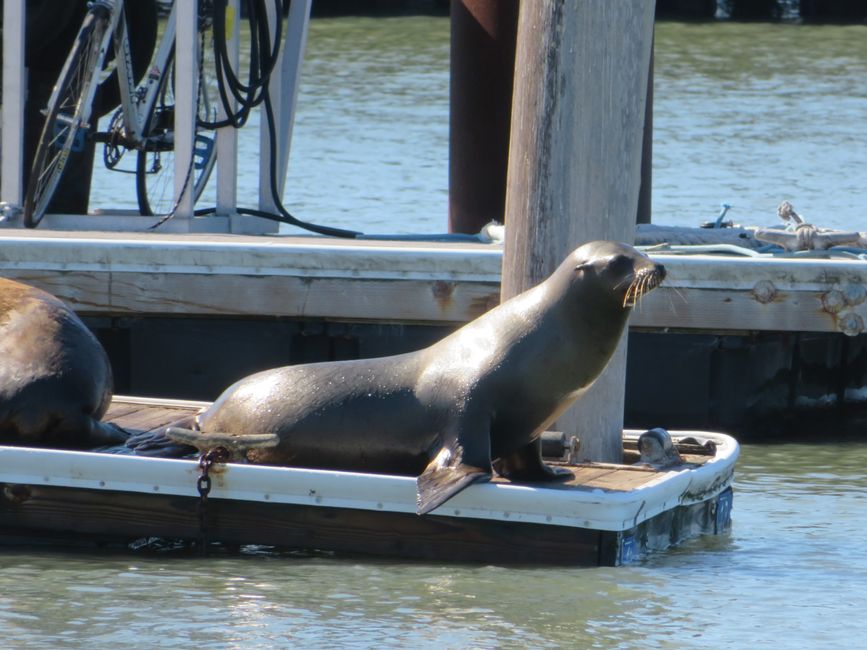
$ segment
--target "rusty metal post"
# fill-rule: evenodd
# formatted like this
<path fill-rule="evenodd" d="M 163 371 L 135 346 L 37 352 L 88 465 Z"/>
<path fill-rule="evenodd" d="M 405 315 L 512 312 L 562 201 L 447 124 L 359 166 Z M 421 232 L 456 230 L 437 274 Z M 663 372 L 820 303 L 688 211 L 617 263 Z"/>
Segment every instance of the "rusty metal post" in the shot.
<path fill-rule="evenodd" d="M 636 223 L 641 224 L 651 224 L 652 212 L 652 164 L 653 158 L 652 154 L 653 136 L 653 96 L 654 74 L 654 51 L 652 42 L 651 47 L 646 96 L 641 165 L 641 176 L 638 203 L 638 209 Z"/>
<path fill-rule="evenodd" d="M 452 0 L 451 7 L 449 225 L 449 232 L 476 233 L 493 218 L 502 222 L 504 213 L 518 6 L 518 0 Z"/>

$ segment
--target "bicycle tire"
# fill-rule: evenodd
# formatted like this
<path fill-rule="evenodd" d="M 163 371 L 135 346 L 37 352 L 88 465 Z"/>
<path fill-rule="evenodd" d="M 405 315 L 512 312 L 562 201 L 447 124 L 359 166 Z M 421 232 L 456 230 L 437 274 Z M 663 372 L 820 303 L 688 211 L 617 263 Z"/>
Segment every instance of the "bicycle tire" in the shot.
<path fill-rule="evenodd" d="M 136 169 L 136 188 L 140 214 L 147 216 L 171 214 L 177 208 L 174 186 L 175 167 L 174 160 L 174 54 L 162 79 L 157 99 L 146 117 L 144 129 L 144 147 L 138 151 Z M 193 203 L 198 200 L 208 181 L 216 159 L 215 139 L 212 131 L 201 129 L 197 124 L 194 145 L 193 168 L 188 172 L 192 175 Z M 199 82 L 199 118 L 212 110 L 207 99 L 208 91 L 201 76 Z"/>
<path fill-rule="evenodd" d="M 90 11 L 86 16 L 59 76 L 47 106 L 45 122 L 39 139 L 29 177 L 23 205 L 23 220 L 26 227 L 35 228 L 42 219 L 63 173 L 68 157 L 74 146 L 78 148 L 87 134 L 88 123 L 91 113 L 95 89 L 91 89 L 97 82 L 100 46 L 108 24 L 108 17 Z"/>

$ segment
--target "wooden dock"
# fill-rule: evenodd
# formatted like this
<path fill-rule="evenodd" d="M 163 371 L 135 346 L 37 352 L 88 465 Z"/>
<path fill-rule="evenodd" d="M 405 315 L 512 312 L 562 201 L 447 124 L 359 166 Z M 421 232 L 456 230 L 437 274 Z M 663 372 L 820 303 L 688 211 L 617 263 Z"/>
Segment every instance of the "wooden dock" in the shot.
<path fill-rule="evenodd" d="M 201 468 L 196 460 L 157 459 L 117 454 L 0 447 L 0 543 L 123 548 L 138 548 L 154 538 L 233 545 L 256 544 L 287 548 L 446 561 L 583 565 L 618 565 L 700 534 L 716 534 L 728 530 L 732 500 L 731 484 L 738 447 L 732 438 L 716 434 L 685 432 L 672 435 L 705 437 L 715 442 L 715 452 L 687 446 L 684 464 L 661 471 L 630 465 L 582 464 L 570 467 L 575 477 L 565 484 L 519 485 L 500 480 L 472 486 L 427 516 L 415 515 L 415 478 L 229 463 L 211 469 L 212 488 L 204 508 L 196 487 Z M 201 403 L 116 397 L 106 419 L 134 431 L 155 429 L 202 407 Z M 625 458 L 633 459 L 637 432 L 625 432 Z"/>
<path fill-rule="evenodd" d="M 184 233 L 103 232 L 0 229 L 0 275 L 37 285 L 57 295 L 85 316 L 279 317 L 410 323 L 458 324 L 471 320 L 498 303 L 503 247 L 494 244 L 341 240 L 310 236 L 256 236 Z M 852 336 L 862 333 L 867 313 L 867 265 L 863 261 L 801 258 L 755 258 L 653 254 L 669 271 L 665 283 L 642 301 L 631 317 L 631 327 L 659 331 L 671 329 L 718 332 L 840 332 Z"/>

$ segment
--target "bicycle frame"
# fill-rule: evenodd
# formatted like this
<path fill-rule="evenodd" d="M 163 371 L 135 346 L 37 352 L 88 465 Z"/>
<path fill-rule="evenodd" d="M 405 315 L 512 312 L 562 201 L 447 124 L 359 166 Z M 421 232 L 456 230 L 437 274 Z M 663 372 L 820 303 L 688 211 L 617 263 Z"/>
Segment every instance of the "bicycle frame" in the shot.
<path fill-rule="evenodd" d="M 124 0 L 106 0 L 114 6 L 116 23 L 112 31 L 115 36 L 115 59 L 118 63 L 117 67 L 125 134 L 125 146 L 133 150 L 142 144 L 145 121 L 158 95 L 161 77 L 165 72 L 174 46 L 176 25 L 176 7 L 173 1 L 164 32 L 159 42 L 155 58 L 143 84 L 136 88 L 133 72 L 132 59 L 128 36 L 128 28 L 123 9 Z"/>

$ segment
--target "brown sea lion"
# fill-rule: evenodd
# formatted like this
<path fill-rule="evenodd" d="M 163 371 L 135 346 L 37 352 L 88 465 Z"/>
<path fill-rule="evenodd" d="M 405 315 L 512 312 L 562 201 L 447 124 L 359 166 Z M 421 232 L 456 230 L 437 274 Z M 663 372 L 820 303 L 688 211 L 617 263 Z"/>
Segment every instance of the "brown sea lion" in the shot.
<path fill-rule="evenodd" d="M 514 481 L 545 481 L 559 478 L 557 472 L 542 462 L 539 436 L 603 370 L 618 343 L 633 304 L 663 280 L 665 269 L 629 245 L 610 242 L 591 242 L 576 249 L 547 280 L 495 308 L 425 350 L 390 357 L 289 366 L 260 372 L 236 382 L 196 419 L 195 428 L 176 440 L 206 449 L 219 444 L 222 438 L 271 433 L 273 446 L 262 446 L 261 439 L 245 453 L 248 460 L 257 463 L 418 476 L 418 513 L 427 513 L 473 482 L 488 480 L 494 471 Z"/>
<path fill-rule="evenodd" d="M 112 374 L 107 355 L 97 340 L 70 308 L 49 293 L 22 283 L 0 278 L 0 444 L 70 448 L 85 448 L 122 443 L 127 436 L 120 429 L 100 421 L 111 400 Z"/>

